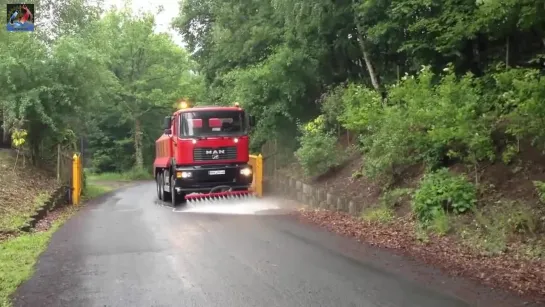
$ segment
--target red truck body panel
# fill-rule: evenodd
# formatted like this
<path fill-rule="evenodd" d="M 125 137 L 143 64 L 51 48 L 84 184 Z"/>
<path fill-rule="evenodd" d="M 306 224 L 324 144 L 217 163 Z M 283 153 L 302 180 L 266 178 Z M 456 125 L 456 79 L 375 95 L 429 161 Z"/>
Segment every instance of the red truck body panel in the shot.
<path fill-rule="evenodd" d="M 154 168 L 169 168 L 173 160 L 177 165 L 196 165 L 219 164 L 242 163 L 247 163 L 249 159 L 249 135 L 231 136 L 184 137 L 176 136 L 179 114 L 186 112 L 213 111 L 244 111 L 239 107 L 195 107 L 191 108 L 176 111 L 173 115 L 173 119 L 171 128 L 173 135 L 162 134 L 156 141 L 156 155 L 154 163 Z M 231 148 L 236 147 L 236 155 L 229 159 L 207 160 L 200 160 L 196 161 L 194 155 L 194 149 L 199 148 L 203 148 L 203 150 L 215 150 L 225 148 Z"/>
<path fill-rule="evenodd" d="M 156 157 L 154 163 L 154 168 L 166 168 L 170 166 L 171 158 L 173 154 L 172 144 L 170 136 L 163 134 L 160 138 L 156 140 Z"/>

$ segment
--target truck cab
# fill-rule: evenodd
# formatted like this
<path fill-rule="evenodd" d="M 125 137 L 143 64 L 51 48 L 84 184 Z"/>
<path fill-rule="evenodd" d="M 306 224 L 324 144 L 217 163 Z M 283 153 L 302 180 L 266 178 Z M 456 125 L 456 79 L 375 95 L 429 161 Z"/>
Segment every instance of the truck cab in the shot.
<path fill-rule="evenodd" d="M 156 179 L 158 197 L 163 200 L 170 198 L 175 203 L 191 193 L 210 193 L 218 190 L 241 191 L 247 191 L 253 181 L 253 170 L 248 163 L 249 157 L 249 132 L 254 123 L 253 117 L 246 114 L 245 110 L 236 105 L 234 106 L 186 107 L 176 111 L 173 115 L 165 117 L 163 134 L 156 141 L 156 157 L 154 163 L 154 175 Z"/>

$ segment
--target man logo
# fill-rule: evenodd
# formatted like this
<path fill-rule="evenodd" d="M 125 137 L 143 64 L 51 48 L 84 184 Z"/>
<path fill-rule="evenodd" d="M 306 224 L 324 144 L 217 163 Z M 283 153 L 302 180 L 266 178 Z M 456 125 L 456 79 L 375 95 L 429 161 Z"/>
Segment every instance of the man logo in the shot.
<path fill-rule="evenodd" d="M 206 150 L 206 154 L 209 155 L 214 155 L 225 154 L 225 150 Z"/>
<path fill-rule="evenodd" d="M 225 150 L 221 150 L 222 149 L 218 150 L 207 150 L 204 152 L 208 155 L 212 155 L 212 159 L 215 160 L 219 159 L 220 155 L 219 157 L 220 154 L 225 154 Z"/>

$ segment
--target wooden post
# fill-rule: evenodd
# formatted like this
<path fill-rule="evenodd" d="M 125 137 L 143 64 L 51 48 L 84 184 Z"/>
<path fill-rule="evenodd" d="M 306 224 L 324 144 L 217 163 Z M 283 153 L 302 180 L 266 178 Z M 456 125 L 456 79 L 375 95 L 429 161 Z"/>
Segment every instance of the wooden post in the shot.
<path fill-rule="evenodd" d="M 57 146 L 57 182 L 60 183 L 61 181 L 61 146 L 59 143 Z"/>

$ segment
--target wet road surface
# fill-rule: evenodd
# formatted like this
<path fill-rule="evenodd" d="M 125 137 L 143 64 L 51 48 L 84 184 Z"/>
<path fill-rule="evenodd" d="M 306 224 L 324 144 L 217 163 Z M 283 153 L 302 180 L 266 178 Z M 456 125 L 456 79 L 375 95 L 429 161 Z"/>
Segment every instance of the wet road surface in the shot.
<path fill-rule="evenodd" d="M 417 307 L 492 306 L 516 306 L 517 300 L 500 293 L 476 290 L 474 285 L 448 278 L 430 269 L 417 267 L 398 256 L 339 237 L 310 225 L 301 224 L 281 211 L 261 211 L 272 207 L 271 202 L 255 202 L 247 206 L 235 205 L 231 212 L 227 205 L 196 209 L 174 209 L 161 205 L 155 198 L 154 183 L 140 183 L 91 202 L 66 223 L 54 236 L 48 249 L 39 260 L 34 277 L 20 287 L 15 297 L 14 306 L 218 306 L 226 307 L 267 306 L 295 307 L 299 306 L 328 307 L 354 306 L 373 307 L 413 306 Z"/>

